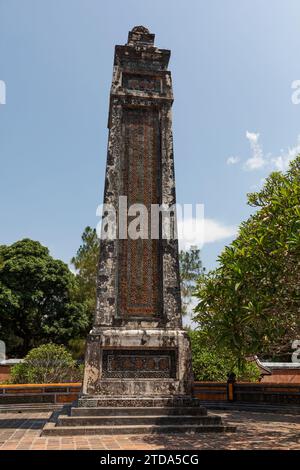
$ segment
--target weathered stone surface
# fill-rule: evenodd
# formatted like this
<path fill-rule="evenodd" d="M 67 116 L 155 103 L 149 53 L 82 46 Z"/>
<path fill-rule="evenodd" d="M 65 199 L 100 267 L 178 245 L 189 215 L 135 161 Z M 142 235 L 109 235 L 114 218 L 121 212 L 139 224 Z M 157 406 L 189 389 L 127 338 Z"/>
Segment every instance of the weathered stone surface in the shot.
<path fill-rule="evenodd" d="M 185 331 L 180 329 L 168 330 L 157 328 L 130 329 L 126 327 L 114 328 L 102 328 L 95 330 L 95 334 L 91 334 L 88 342 L 86 364 L 84 391 L 86 395 L 117 396 L 172 396 L 176 395 L 183 396 L 191 393 L 190 345 Z M 113 352 L 116 356 L 118 352 L 125 357 L 130 355 L 133 362 L 129 361 L 128 368 L 124 367 L 123 373 L 116 374 L 114 379 L 107 371 L 107 356 Z M 159 364 L 163 366 L 162 358 L 170 357 L 170 370 L 159 373 Z M 150 372 L 152 358 L 157 365 L 153 366 L 154 374 Z M 147 356 L 149 358 L 147 369 L 144 363 Z M 140 369 L 136 366 L 141 362 Z"/>
<path fill-rule="evenodd" d="M 97 302 L 94 325 L 87 342 L 83 393 L 78 406 L 84 406 L 89 399 L 94 403 L 102 397 L 134 398 L 143 397 L 187 397 L 191 395 L 191 360 L 189 339 L 182 327 L 178 251 L 177 239 L 140 239 L 136 240 L 126 239 L 119 232 L 116 240 L 102 240 L 98 273 Z M 128 205 L 142 202 L 151 214 L 151 204 L 172 207 L 176 202 L 171 109 L 173 101 L 171 74 L 167 69 L 171 51 L 160 49 L 154 46 L 154 36 L 145 27 L 139 26 L 129 32 L 128 41 L 125 46 L 116 46 L 110 100 L 108 125 L 109 133 L 104 202 L 118 208 L 119 196 L 126 196 Z M 175 226 L 176 214 L 172 214 L 173 220 Z"/>

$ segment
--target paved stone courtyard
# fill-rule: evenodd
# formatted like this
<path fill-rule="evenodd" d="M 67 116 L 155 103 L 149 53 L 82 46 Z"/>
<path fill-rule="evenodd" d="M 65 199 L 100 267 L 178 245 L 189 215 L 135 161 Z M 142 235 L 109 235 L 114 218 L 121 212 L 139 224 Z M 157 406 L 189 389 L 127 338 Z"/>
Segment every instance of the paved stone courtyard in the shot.
<path fill-rule="evenodd" d="M 40 412 L 30 413 L 0 413 L 0 450 L 56 450 L 60 449 L 89 450 L 127 450 L 176 449 L 189 450 L 248 449 L 263 449 L 300 450 L 300 415 L 291 415 L 230 411 L 216 413 L 220 415 L 229 423 L 235 424 L 239 427 L 236 433 L 218 434 L 174 435 L 126 435 L 104 436 L 46 437 L 40 437 L 40 433 L 44 424 L 49 418 L 51 413 Z"/>

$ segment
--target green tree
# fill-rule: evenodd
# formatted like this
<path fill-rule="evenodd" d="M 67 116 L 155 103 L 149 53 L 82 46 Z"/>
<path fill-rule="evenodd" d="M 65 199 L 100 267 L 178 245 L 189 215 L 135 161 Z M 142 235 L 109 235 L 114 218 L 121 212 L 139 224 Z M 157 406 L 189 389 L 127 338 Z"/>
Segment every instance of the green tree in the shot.
<path fill-rule="evenodd" d="M 96 289 L 97 271 L 99 256 L 100 244 L 99 239 L 97 236 L 96 230 L 88 226 L 85 229 L 82 235 L 82 243 L 77 252 L 75 257 L 71 258 L 71 262 L 74 266 L 77 272 L 76 278 L 77 277 L 79 289 L 79 299 L 87 305 L 90 321 L 91 323 L 94 314 L 96 303 Z"/>
<path fill-rule="evenodd" d="M 262 190 L 248 195 L 248 203 L 258 209 L 247 221 L 241 224 L 238 236 L 222 253 L 219 258 L 219 267 L 213 272 L 200 278 L 197 289 L 198 304 L 196 310 L 196 319 L 203 330 L 207 332 L 211 340 L 231 351 L 240 363 L 249 355 L 258 353 L 266 357 L 277 358 L 290 351 L 290 342 L 300 335 L 300 207 L 300 155 L 291 164 L 286 174 L 275 172 L 268 177 Z"/>
<path fill-rule="evenodd" d="M 189 336 L 191 341 L 192 359 L 193 371 L 195 380 L 204 381 L 227 381 L 227 377 L 230 372 L 234 372 L 238 380 L 243 381 L 258 381 L 260 374 L 260 372 L 256 364 L 248 362 L 239 367 L 236 362 L 236 359 L 232 352 L 224 348 L 219 348 L 216 344 L 212 342 L 210 338 L 205 331 L 197 330 L 189 330 Z"/>
<path fill-rule="evenodd" d="M 204 273 L 205 269 L 202 265 L 202 262 L 200 256 L 200 251 L 196 246 L 191 246 L 189 250 L 185 251 L 181 250 L 179 254 L 180 277 L 181 283 L 182 310 L 183 315 L 187 314 L 188 308 L 190 306 L 192 297 L 195 289 L 196 282 L 199 277 L 199 275 Z"/>
<path fill-rule="evenodd" d="M 86 334 L 88 326 L 88 318 L 85 305 L 76 300 L 78 288 L 76 278 L 70 271 L 67 265 L 61 261 L 53 259 L 49 254 L 49 250 L 38 242 L 26 238 L 9 246 L 0 246 L 0 338 L 6 342 L 7 354 L 12 355 L 24 356 L 31 348 L 50 341 L 65 345 L 71 338 Z"/>

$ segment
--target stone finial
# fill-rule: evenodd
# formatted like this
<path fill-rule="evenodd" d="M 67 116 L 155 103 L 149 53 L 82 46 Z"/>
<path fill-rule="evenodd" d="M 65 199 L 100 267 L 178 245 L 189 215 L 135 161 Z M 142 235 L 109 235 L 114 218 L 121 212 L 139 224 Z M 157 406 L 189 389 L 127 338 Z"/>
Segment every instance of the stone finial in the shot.
<path fill-rule="evenodd" d="M 150 33 L 149 29 L 141 25 L 140 26 L 136 26 L 132 28 L 131 32 L 136 33 L 150 34 Z"/>
<path fill-rule="evenodd" d="M 132 28 L 128 35 L 128 40 L 127 45 L 134 46 L 152 46 L 154 45 L 154 41 L 155 35 L 151 33 L 150 33 L 149 29 L 141 25 L 140 26 L 136 26 Z"/>

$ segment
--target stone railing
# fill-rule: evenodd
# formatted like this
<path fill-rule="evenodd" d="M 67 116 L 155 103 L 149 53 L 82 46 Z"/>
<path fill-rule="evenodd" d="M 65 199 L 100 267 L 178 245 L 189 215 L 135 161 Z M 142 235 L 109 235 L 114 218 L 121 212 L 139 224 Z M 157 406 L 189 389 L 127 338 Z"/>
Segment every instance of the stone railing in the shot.
<path fill-rule="evenodd" d="M 195 397 L 201 400 L 206 401 L 222 401 L 227 400 L 227 385 L 225 381 L 225 383 L 219 382 L 194 382 L 193 393 Z"/>
<path fill-rule="evenodd" d="M 60 383 L 58 384 L 27 384 L 5 385 L 0 385 L 0 405 L 9 404 L 31 403 L 50 404 L 59 404 L 70 403 L 77 399 L 81 389 L 81 383 Z"/>
<path fill-rule="evenodd" d="M 300 384 L 256 383 L 248 382 L 250 383 L 237 382 L 232 384 L 232 399 L 228 396 L 229 388 L 227 382 L 220 383 L 216 382 L 194 382 L 194 396 L 204 401 L 234 401 L 240 403 L 267 403 L 276 405 L 287 404 L 291 404 L 300 405 Z"/>
<path fill-rule="evenodd" d="M 206 402 L 211 401 L 234 401 L 238 403 L 255 403 L 284 404 L 291 404 L 300 405 L 300 384 L 277 384 L 249 383 L 234 383 L 230 395 L 227 382 L 194 382 L 194 386 L 193 391 L 194 397 Z M 59 404 L 70 403 L 74 401 L 78 398 L 81 388 L 81 383 L 61 383 L 57 384 L 31 384 L 9 385 L 0 385 L 0 405 L 9 404 L 31 403 L 50 404 Z"/>

